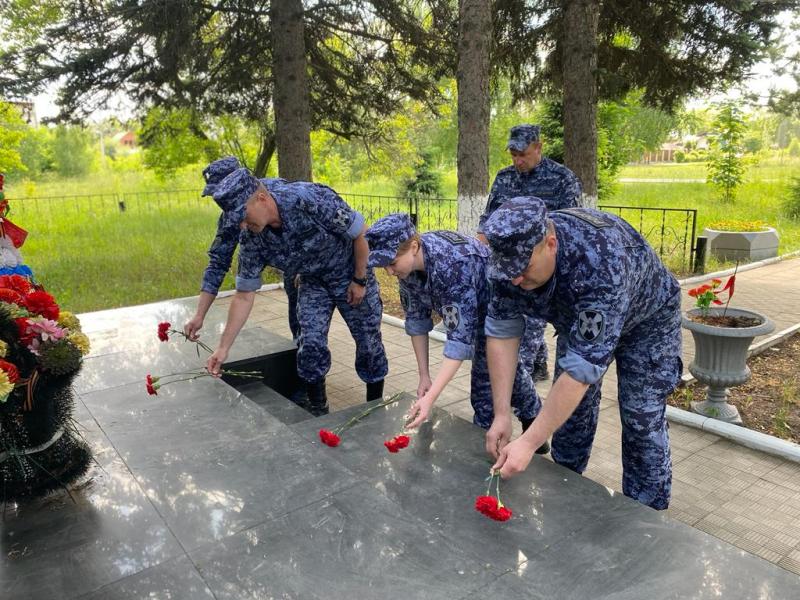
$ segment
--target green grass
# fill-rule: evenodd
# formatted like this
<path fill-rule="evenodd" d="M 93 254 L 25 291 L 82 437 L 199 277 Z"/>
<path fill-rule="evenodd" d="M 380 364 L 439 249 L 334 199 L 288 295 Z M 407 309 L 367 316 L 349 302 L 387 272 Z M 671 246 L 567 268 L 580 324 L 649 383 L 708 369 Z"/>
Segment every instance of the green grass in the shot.
<path fill-rule="evenodd" d="M 123 306 L 197 294 L 207 259 L 206 251 L 214 235 L 218 210 L 211 200 L 198 197 L 203 184 L 199 166 L 185 169 L 165 182 L 148 173 L 104 173 L 73 180 L 48 179 L 34 184 L 9 181 L 6 190 L 12 208 L 11 219 L 31 233 L 21 252 L 41 283 L 68 309 L 78 312 Z M 694 208 L 698 210 L 698 235 L 706 224 L 721 220 L 761 220 L 777 228 L 781 236 L 780 253 L 800 249 L 800 223 L 781 216 L 779 207 L 787 192 L 789 176 L 800 167 L 800 161 L 768 161 L 762 164 L 759 177 L 776 181 L 754 181 L 752 177 L 742 186 L 734 203 L 722 204 L 711 186 L 703 183 L 620 183 L 614 196 L 602 204 L 650 207 Z M 371 222 L 389 212 L 408 210 L 408 202 L 378 196 L 395 197 L 399 186 L 386 177 L 356 183 L 328 182 Z M 420 203 L 420 230 L 456 227 L 455 202 Z M 623 177 L 666 178 L 693 178 L 697 165 L 626 167 Z M 443 197 L 454 198 L 456 185 L 455 169 L 442 173 Z M 665 260 L 675 272 L 684 273 L 689 267 L 680 260 L 682 248 L 676 247 L 674 257 Z M 659 214 L 644 216 L 641 228 L 660 233 Z M 635 211 L 623 213 L 637 228 L 641 226 Z M 684 225 L 679 219 L 666 225 L 682 234 Z M 84 198 L 36 199 L 46 196 L 61 196 L 80 195 Z M 221 289 L 231 289 L 234 278 L 229 274 Z M 273 272 L 265 272 L 264 282 L 279 280 Z M 118 210 L 119 193 L 126 203 L 126 211 Z M 192 190 L 177 194 L 172 190 Z"/>
<path fill-rule="evenodd" d="M 658 163 L 654 164 L 645 164 L 627 165 L 622 168 L 620 174 L 620 178 L 651 179 L 700 179 L 705 180 L 707 175 L 707 168 L 705 163 Z M 772 157 L 759 160 L 756 164 L 748 166 L 745 173 L 746 181 L 755 182 L 771 179 L 786 180 L 793 175 L 800 172 L 800 159 L 788 157 Z"/>

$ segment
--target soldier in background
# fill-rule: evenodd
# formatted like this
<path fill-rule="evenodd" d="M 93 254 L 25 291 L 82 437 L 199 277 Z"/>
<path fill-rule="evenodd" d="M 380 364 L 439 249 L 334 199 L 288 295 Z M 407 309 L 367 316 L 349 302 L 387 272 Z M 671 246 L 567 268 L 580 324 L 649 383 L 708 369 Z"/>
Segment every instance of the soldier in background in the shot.
<path fill-rule="evenodd" d="M 531 196 L 540 198 L 549 211 L 579 206 L 581 187 L 577 176 L 566 167 L 542 155 L 542 145 L 539 125 L 522 124 L 511 128 L 507 147 L 514 164 L 499 171 L 492 186 L 484 213 L 481 217 L 478 230 L 478 238 L 486 244 L 486 239 L 483 234 L 483 225 L 495 210 L 505 201 L 518 196 Z M 521 342 L 521 356 L 531 372 L 535 381 L 546 380 L 549 375 L 547 364 L 548 351 L 543 337 L 545 322 L 528 318 L 526 322 L 526 329 Z"/>

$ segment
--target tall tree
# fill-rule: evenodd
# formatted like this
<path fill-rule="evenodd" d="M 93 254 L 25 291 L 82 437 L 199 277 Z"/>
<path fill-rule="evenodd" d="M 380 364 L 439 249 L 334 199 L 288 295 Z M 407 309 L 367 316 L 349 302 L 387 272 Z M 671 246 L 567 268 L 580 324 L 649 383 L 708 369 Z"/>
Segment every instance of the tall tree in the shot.
<path fill-rule="evenodd" d="M 598 101 L 597 80 L 597 32 L 600 8 L 598 0 L 566 0 L 564 11 L 564 30 L 568 35 L 562 34 L 563 58 L 563 98 L 565 163 L 582 181 L 582 206 L 596 207 L 598 190 L 597 155 L 597 105 Z"/>
<path fill-rule="evenodd" d="M 274 102 L 279 169 L 279 175 L 285 179 L 311 181 L 312 177 L 310 132 L 311 126 L 304 32 L 303 0 L 272 0 L 270 7 L 270 18 L 272 23 Z"/>
<path fill-rule="evenodd" d="M 206 115 L 234 114 L 259 124 L 264 137 L 257 165 L 266 164 L 275 145 L 271 123 L 273 92 L 273 40 L 269 1 L 208 0 L 62 0 L 42 0 L 59 8 L 55 15 L 30 27 L 22 27 L 22 18 L 15 19 L 16 37 L 25 41 L 0 50 L 0 87 L 10 93 L 25 94 L 40 92 L 48 83 L 58 83 L 62 119 L 80 119 L 115 94 L 124 94 L 144 111 L 152 106 L 192 108 Z M 454 22 L 449 0 L 319 0 L 307 3 L 303 14 L 310 110 L 310 128 L 323 128 L 344 138 L 380 136 L 379 119 L 399 108 L 405 98 L 429 101 L 436 96 L 438 79 L 448 71 L 451 53 L 441 33 Z M 30 0 L 6 0 L 13 5 L 28 5 Z"/>
<path fill-rule="evenodd" d="M 489 154 L 489 119 L 490 97 L 489 91 L 491 30 L 491 8 L 489 0 L 459 0 L 459 30 L 457 80 L 458 92 L 458 146 L 457 153 L 458 185 L 458 230 L 471 235 L 477 229 L 479 218 L 485 206 L 489 176 L 488 172 Z"/>
<path fill-rule="evenodd" d="M 577 80 L 565 62 L 577 65 L 581 58 L 571 58 L 573 52 L 583 57 L 585 69 L 587 54 L 571 25 L 567 25 L 567 15 L 587 4 L 598 4 L 596 76 L 588 79 L 590 85 L 596 83 L 596 99 L 619 99 L 633 89 L 643 88 L 645 104 L 670 110 L 689 95 L 715 89 L 744 78 L 752 65 L 765 55 L 781 12 L 797 7 L 797 0 L 775 0 L 770 2 L 719 0 L 704 1 L 696 0 L 657 2 L 646 0 L 610 0 L 600 3 L 587 0 L 496 0 L 494 20 L 495 30 L 494 64 L 497 72 L 512 77 L 516 97 L 534 98 L 546 95 L 573 99 L 591 97 L 591 90 L 573 91 L 574 86 L 586 86 L 587 80 Z M 583 163 L 596 161 L 596 154 L 582 154 L 577 161 L 570 153 L 587 150 L 577 144 L 565 154 L 566 162 L 579 171 L 587 167 Z M 592 140 L 590 119 L 580 119 L 568 134 L 578 140 Z M 592 18 L 587 15 L 581 35 L 591 35 Z M 587 102 L 576 102 L 576 110 L 592 111 Z"/>

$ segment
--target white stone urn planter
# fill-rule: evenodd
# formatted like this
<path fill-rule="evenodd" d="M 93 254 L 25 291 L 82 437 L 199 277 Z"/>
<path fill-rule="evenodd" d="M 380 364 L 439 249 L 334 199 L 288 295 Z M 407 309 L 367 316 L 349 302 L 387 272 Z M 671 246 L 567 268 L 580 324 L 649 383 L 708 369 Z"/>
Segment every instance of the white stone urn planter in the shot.
<path fill-rule="evenodd" d="M 682 318 L 682 326 L 692 332 L 695 344 L 695 358 L 689 366 L 689 371 L 700 383 L 708 386 L 707 399 L 701 402 L 692 402 L 692 409 L 697 413 L 731 423 L 741 424 L 742 420 L 736 407 L 727 402 L 727 388 L 744 383 L 750 378 L 751 372 L 746 363 L 749 347 L 756 336 L 768 334 L 774 330 L 775 325 L 769 318 L 755 311 L 733 308 L 714 307 L 708 309 L 706 314 L 716 316 L 726 315 L 733 317 L 750 317 L 759 321 L 758 325 L 740 328 L 715 326 L 692 320 L 690 317 L 703 314 L 699 308 L 689 310 Z"/>
<path fill-rule="evenodd" d="M 703 234 L 708 240 L 708 247 L 711 254 L 721 260 L 728 261 L 740 260 L 755 261 L 778 256 L 779 236 L 776 230 L 771 227 L 766 227 L 761 231 L 728 231 L 705 228 Z"/>

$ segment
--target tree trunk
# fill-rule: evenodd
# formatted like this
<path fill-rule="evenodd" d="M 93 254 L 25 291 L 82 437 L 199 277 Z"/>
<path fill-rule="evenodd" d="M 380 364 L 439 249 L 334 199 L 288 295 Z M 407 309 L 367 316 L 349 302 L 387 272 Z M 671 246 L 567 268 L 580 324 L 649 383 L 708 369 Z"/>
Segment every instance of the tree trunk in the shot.
<path fill-rule="evenodd" d="M 582 183 L 583 193 L 581 201 L 582 206 L 594 207 L 597 203 L 597 104 L 598 100 L 597 79 L 597 34 L 599 15 L 599 2 L 595 0 L 564 0 L 564 26 L 561 42 L 563 48 L 564 124 L 565 165 L 576 174 Z"/>
<path fill-rule="evenodd" d="M 458 98 L 458 145 L 457 152 L 458 202 L 457 219 L 459 231 L 473 236 L 478 226 L 479 218 L 485 207 L 489 178 L 488 170 L 490 97 L 489 92 L 491 28 L 491 0 L 459 0 L 459 31 L 457 76 Z"/>
<path fill-rule="evenodd" d="M 270 128 L 262 128 L 261 133 L 261 141 L 259 151 L 256 160 L 253 173 L 258 178 L 264 178 L 276 148 L 276 139 L 275 132 Z"/>
<path fill-rule="evenodd" d="M 298 180 L 311 181 L 312 175 L 310 137 L 310 111 L 304 33 L 304 17 L 302 0 L 273 0 L 270 4 L 270 16 L 272 28 L 274 93 L 273 101 L 275 116 L 279 175 L 288 180 L 294 181 Z"/>

